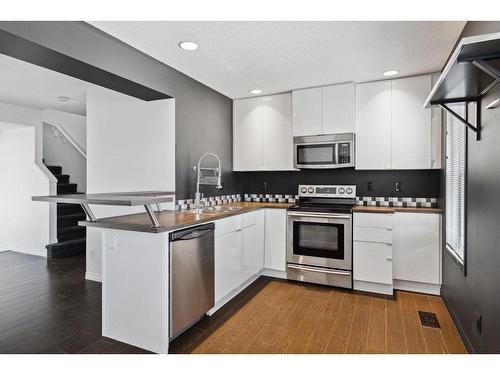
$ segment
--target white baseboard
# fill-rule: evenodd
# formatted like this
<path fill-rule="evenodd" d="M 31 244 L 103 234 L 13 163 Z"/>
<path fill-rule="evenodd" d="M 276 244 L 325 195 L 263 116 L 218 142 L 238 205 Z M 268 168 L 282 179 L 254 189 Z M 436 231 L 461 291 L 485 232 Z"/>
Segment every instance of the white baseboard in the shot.
<path fill-rule="evenodd" d="M 278 278 L 287 279 L 287 275 L 286 271 L 282 271 L 271 269 L 263 269 L 262 271 L 262 275 L 265 276 L 273 277 Z"/>
<path fill-rule="evenodd" d="M 258 272 L 239 287 L 235 289 L 232 291 L 215 303 L 215 305 L 212 309 L 207 312 L 207 315 L 210 316 L 212 315 L 218 310 L 231 300 L 242 291 L 257 279 L 261 276 L 261 272 Z"/>
<path fill-rule="evenodd" d="M 391 284 L 386 284 L 370 282 L 363 281 L 353 280 L 354 286 L 353 284 L 353 289 L 356 290 L 374 293 L 381 294 L 389 295 L 393 295 L 393 285 Z"/>
<path fill-rule="evenodd" d="M 88 272 L 86 272 L 85 275 L 85 279 L 98 282 L 102 282 L 102 276 L 99 274 Z"/>
<path fill-rule="evenodd" d="M 401 280 L 393 280 L 394 289 L 413 292 L 428 294 L 436 295 L 440 295 L 441 289 L 441 284 L 434 284 L 417 282 Z"/>

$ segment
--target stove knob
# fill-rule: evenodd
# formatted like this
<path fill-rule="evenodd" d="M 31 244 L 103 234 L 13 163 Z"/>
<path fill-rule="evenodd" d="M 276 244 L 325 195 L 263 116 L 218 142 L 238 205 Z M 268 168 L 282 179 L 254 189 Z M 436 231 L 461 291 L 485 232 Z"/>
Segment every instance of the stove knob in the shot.
<path fill-rule="evenodd" d="M 353 189 L 351 188 L 347 188 L 346 192 L 348 193 L 346 194 L 352 194 L 353 193 Z"/>
<path fill-rule="evenodd" d="M 311 187 L 308 188 L 308 193 L 312 193 L 310 194 L 314 193 L 314 189 Z"/>
<path fill-rule="evenodd" d="M 343 188 L 339 188 L 338 191 L 339 194 L 344 194 L 345 193 L 345 189 Z"/>
<path fill-rule="evenodd" d="M 300 191 L 302 192 L 300 193 L 306 193 L 307 192 L 307 188 L 306 187 L 302 187 Z"/>

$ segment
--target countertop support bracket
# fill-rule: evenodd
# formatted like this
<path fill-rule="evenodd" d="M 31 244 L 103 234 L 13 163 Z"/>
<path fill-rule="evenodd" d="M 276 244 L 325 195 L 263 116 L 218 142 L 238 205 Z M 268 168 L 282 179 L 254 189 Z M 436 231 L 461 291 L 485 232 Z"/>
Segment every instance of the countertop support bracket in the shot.
<path fill-rule="evenodd" d="M 447 105 L 443 103 L 438 104 L 445 110 L 465 125 L 476 134 L 476 140 L 480 140 L 480 128 L 481 130 L 480 123 L 480 100 L 476 100 L 476 125 L 471 124 L 467 119 L 458 114 L 454 111 Z"/>
<path fill-rule="evenodd" d="M 161 226 L 151 205 L 152 204 L 146 204 L 144 206 L 153 225 L 151 225 L 155 228 L 160 228 Z"/>
<path fill-rule="evenodd" d="M 90 208 L 88 204 L 84 203 L 81 203 L 81 206 L 84 211 L 86 214 L 89 220 L 89 221 L 93 222 L 97 222 L 98 220 Z"/>

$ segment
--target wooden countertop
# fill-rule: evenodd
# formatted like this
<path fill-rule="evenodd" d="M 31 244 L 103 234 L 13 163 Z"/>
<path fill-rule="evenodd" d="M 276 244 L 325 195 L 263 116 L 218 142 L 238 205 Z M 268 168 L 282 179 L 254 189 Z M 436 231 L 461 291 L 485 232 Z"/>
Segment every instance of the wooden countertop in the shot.
<path fill-rule="evenodd" d="M 412 207 L 397 207 L 375 206 L 364 206 L 358 205 L 353 208 L 353 212 L 377 213 L 383 213 L 392 214 L 396 212 L 403 212 L 426 213 L 439 213 L 439 214 L 443 213 L 443 210 L 439 208 Z"/>
<path fill-rule="evenodd" d="M 269 208 L 286 209 L 294 204 L 288 203 L 243 202 L 234 203 L 225 205 L 224 206 L 239 208 L 233 211 L 226 211 L 209 214 L 205 213 L 197 215 L 189 210 L 176 211 L 170 210 L 155 212 L 161 227 L 157 228 L 152 227 L 150 219 L 146 213 L 126 215 L 99 219 L 97 222 L 85 221 L 80 221 L 79 225 L 91 227 L 126 230 L 133 231 L 156 233 L 166 232 L 185 227 L 212 221 L 264 208 Z"/>

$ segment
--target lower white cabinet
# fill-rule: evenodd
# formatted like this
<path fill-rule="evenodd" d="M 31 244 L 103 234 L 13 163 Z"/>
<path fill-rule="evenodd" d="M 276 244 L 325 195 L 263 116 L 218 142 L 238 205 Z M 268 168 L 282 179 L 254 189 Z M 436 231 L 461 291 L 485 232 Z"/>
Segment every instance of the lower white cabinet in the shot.
<path fill-rule="evenodd" d="M 437 213 L 407 212 L 396 212 L 392 214 L 354 213 L 353 240 L 353 271 L 354 289 L 387 294 L 392 294 L 393 288 L 424 293 L 439 294 L 441 285 L 441 215 Z"/>
<path fill-rule="evenodd" d="M 393 234 L 394 254 L 394 261 L 393 276 L 396 286 L 406 289 L 415 290 L 411 288 L 421 288 L 417 291 L 432 293 L 439 293 L 441 281 L 441 253 L 440 249 L 441 215 L 434 213 L 420 213 L 396 212 L 394 215 L 394 230 Z"/>
<path fill-rule="evenodd" d="M 385 294 L 393 294 L 393 266 L 392 223 L 392 214 L 354 213 L 353 218 L 353 273 L 354 289 Z"/>
<path fill-rule="evenodd" d="M 244 213 L 215 221 L 215 300 L 218 301 L 243 284 L 249 279 L 263 269 L 264 263 L 264 231 L 265 215 L 264 210 L 259 210 L 254 212 Z"/>
<path fill-rule="evenodd" d="M 265 250 L 264 269 L 286 272 L 286 222 L 287 218 L 285 209 L 265 209 Z"/>

